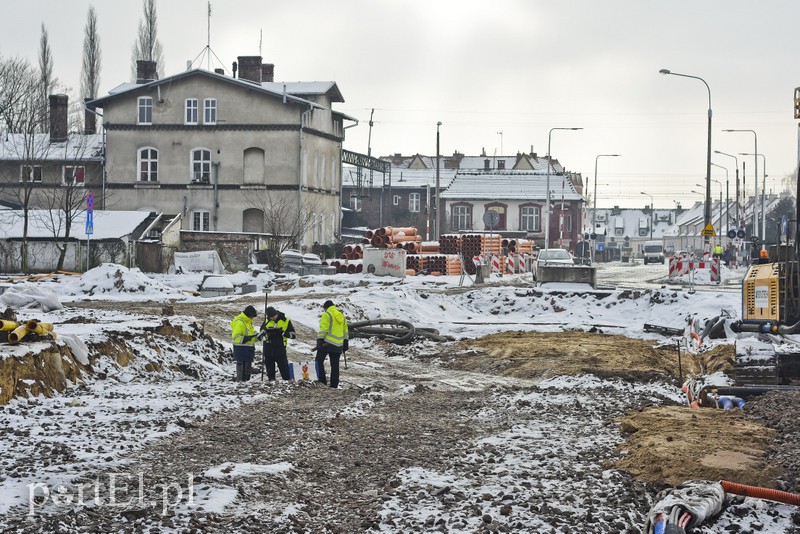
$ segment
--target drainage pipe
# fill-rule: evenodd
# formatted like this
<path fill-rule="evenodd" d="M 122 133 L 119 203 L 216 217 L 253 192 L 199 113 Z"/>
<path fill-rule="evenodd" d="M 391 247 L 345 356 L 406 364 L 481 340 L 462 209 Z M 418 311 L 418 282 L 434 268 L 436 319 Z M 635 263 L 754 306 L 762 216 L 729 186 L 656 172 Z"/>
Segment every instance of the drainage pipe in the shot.
<path fill-rule="evenodd" d="M 11 331 L 15 329 L 19 326 L 17 322 L 6 320 L 0 320 L 0 331 Z"/>
<path fill-rule="evenodd" d="M 797 506 L 800 506 L 800 495 L 773 489 L 746 485 L 735 483 L 728 481 L 719 481 L 725 492 L 737 495 L 769 500 Z"/>

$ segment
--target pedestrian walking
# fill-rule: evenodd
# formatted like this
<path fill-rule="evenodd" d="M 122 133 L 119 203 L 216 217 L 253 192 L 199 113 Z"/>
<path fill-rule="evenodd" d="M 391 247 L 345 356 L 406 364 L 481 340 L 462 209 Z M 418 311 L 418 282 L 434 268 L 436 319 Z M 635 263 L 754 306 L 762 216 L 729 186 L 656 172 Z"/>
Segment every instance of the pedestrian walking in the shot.
<path fill-rule="evenodd" d="M 268 379 L 273 382 L 276 378 L 276 364 L 282 380 L 290 380 L 289 365 L 287 355 L 287 348 L 288 340 L 296 338 L 295 329 L 290 319 L 283 313 L 269 306 L 266 310 L 266 317 L 258 337 L 263 340 L 263 359 Z"/>
<path fill-rule="evenodd" d="M 339 361 L 341 356 L 349 347 L 349 339 L 347 322 L 343 314 L 339 311 L 331 300 L 327 300 L 323 305 L 324 310 L 321 316 L 316 348 L 317 354 L 315 358 L 319 382 L 327 385 L 325 366 L 325 358 L 329 355 L 331 368 L 330 387 L 337 388 L 339 383 Z"/>
<path fill-rule="evenodd" d="M 252 364 L 255 354 L 255 344 L 257 337 L 252 323 L 257 314 L 256 309 L 252 306 L 248 306 L 232 320 L 230 324 L 232 332 L 233 352 L 233 358 L 236 363 L 236 381 L 247 381 L 251 378 Z"/>

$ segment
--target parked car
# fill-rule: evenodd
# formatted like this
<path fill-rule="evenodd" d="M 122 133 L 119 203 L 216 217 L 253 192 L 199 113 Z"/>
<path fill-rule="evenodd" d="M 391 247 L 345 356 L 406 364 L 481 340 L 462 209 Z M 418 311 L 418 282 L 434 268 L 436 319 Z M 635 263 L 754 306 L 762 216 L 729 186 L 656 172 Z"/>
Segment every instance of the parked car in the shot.
<path fill-rule="evenodd" d="M 568 250 L 558 248 L 552 248 L 554 249 L 540 250 L 535 261 L 536 266 L 549 265 L 574 265 L 575 262 L 573 257 Z"/>

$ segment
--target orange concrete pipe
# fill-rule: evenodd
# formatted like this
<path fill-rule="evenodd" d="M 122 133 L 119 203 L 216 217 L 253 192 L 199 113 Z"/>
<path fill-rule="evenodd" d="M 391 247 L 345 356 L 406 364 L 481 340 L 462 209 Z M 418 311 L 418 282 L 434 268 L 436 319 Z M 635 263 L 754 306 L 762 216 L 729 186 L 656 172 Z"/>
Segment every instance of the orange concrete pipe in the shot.
<path fill-rule="evenodd" d="M 386 233 L 389 235 L 396 235 L 401 234 L 407 236 L 412 236 L 417 234 L 417 229 L 414 227 L 399 227 L 401 228 L 386 227 Z"/>
<path fill-rule="evenodd" d="M 17 344 L 30 332 L 25 324 L 22 324 L 8 334 L 8 344 Z"/>
<path fill-rule="evenodd" d="M 754 486 L 745 485 L 722 480 L 720 483 L 725 492 L 743 496 L 769 500 L 797 506 L 800 506 L 800 495 L 773 489 Z"/>
<path fill-rule="evenodd" d="M 0 331 L 11 331 L 16 329 L 19 325 L 19 324 L 13 321 L 5 320 L 0 320 Z"/>

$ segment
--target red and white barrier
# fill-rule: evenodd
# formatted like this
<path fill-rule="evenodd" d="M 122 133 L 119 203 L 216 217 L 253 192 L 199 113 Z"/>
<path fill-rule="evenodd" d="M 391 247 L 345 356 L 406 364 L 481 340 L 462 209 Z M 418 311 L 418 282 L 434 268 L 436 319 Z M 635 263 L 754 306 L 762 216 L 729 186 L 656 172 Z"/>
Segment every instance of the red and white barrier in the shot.
<path fill-rule="evenodd" d="M 492 258 L 492 272 L 495 273 L 499 273 L 501 272 L 500 265 L 500 257 L 497 255 L 493 255 Z"/>
<path fill-rule="evenodd" d="M 700 261 L 691 259 L 687 257 L 678 258 L 672 257 L 669 263 L 669 277 L 670 279 L 687 274 L 697 269 L 710 269 L 710 281 L 719 283 L 721 281 L 720 270 L 720 258 L 713 258 L 709 260 L 705 259 Z"/>

